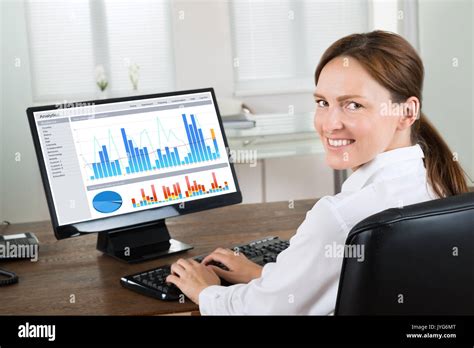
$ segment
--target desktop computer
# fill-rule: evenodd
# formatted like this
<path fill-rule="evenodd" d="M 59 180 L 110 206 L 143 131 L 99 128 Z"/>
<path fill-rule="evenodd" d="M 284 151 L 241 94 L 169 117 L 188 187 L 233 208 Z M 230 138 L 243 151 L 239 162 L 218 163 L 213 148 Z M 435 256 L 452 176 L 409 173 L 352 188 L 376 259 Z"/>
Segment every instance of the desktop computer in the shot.
<path fill-rule="evenodd" d="M 230 159 L 227 143 L 213 88 L 85 102 L 27 108 L 27 113 L 56 239 L 73 237 L 98 232 L 97 249 L 116 258 L 130 262 L 138 262 L 190 249 L 191 245 L 170 238 L 165 222 L 166 218 L 242 202 L 242 198 L 233 165 Z"/>
<path fill-rule="evenodd" d="M 67 104 L 54 105 L 28 108 L 27 112 L 56 239 L 68 238 L 97 232 L 97 249 L 120 260 L 135 263 L 191 249 L 191 245 L 172 239 L 165 224 L 166 218 L 242 202 L 242 198 L 227 143 L 213 88 Z M 121 285 L 142 294 L 163 300 L 177 300 L 182 294 L 174 285 L 165 283 L 166 277 L 170 272 L 170 264 L 161 267 L 122 277 Z M 289 246 L 288 242 L 271 236 L 236 247 L 250 259 L 261 265 L 275 261 L 278 254 Z M 197 256 L 196 260 L 201 261 L 204 256 Z"/>

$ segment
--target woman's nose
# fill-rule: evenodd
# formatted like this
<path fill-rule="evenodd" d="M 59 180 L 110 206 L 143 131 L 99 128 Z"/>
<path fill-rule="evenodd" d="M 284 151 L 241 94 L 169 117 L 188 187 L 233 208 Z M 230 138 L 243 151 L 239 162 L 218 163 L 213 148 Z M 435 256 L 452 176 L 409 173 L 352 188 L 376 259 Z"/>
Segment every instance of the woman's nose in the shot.
<path fill-rule="evenodd" d="M 329 110 L 328 111 L 325 116 L 322 125 L 323 131 L 328 133 L 332 133 L 333 131 L 342 129 L 344 126 L 342 120 L 342 115 L 336 107 L 335 109 Z"/>

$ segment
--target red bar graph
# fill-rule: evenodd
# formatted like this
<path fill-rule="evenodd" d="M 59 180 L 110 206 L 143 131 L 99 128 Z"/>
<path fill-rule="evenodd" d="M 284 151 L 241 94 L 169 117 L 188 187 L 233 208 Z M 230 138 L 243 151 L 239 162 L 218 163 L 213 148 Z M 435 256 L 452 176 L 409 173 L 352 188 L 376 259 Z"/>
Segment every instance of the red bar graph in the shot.
<path fill-rule="evenodd" d="M 146 194 L 144 188 L 140 188 L 141 199 L 139 201 L 132 197 L 131 202 L 134 208 L 153 204 L 169 202 L 169 201 L 180 200 L 184 198 L 194 197 L 203 195 L 207 195 L 218 192 L 224 191 L 229 189 L 227 180 L 223 185 L 219 185 L 215 172 L 211 172 L 212 179 L 209 185 L 211 187 L 208 191 L 205 185 L 200 183 L 196 180 L 192 180 L 186 175 L 184 179 L 186 185 L 186 189 L 183 194 L 179 182 L 176 182 L 168 186 L 164 185 L 161 185 L 163 196 L 162 200 L 159 198 L 156 192 L 154 184 L 151 184 L 150 187 L 152 194 L 151 196 Z"/>

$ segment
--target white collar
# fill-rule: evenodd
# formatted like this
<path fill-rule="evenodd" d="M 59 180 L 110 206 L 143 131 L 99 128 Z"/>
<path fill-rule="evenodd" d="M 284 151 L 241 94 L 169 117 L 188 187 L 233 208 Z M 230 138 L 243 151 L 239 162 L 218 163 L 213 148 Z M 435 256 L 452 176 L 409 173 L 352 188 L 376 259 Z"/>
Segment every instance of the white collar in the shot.
<path fill-rule="evenodd" d="M 404 147 L 380 153 L 375 158 L 361 166 L 356 171 L 352 173 L 342 186 L 342 192 L 357 191 L 363 188 L 369 179 L 378 171 L 382 168 L 395 163 L 410 160 L 424 158 L 424 154 L 419 144 L 417 144 L 412 146 Z"/>

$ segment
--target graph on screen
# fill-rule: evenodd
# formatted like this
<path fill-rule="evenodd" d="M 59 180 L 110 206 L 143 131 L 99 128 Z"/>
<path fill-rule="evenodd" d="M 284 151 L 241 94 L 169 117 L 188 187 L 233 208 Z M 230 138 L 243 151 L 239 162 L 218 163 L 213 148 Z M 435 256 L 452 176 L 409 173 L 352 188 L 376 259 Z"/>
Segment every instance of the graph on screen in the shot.
<path fill-rule="evenodd" d="M 105 103 L 100 103 L 69 109 L 39 111 L 34 114 L 46 167 L 59 225 L 102 218 L 179 204 L 234 193 L 237 189 L 217 108 L 210 92 L 204 92 L 155 97 L 123 100 Z"/>
<path fill-rule="evenodd" d="M 158 195 L 154 184 L 149 185 L 151 194 L 146 194 L 144 188 L 140 188 L 140 198 L 132 198 L 131 203 L 134 208 L 177 200 L 180 200 L 185 197 L 205 196 L 214 193 L 225 191 L 229 189 L 228 181 L 225 181 L 221 184 L 218 183 L 215 172 L 212 172 L 207 184 L 202 184 L 198 182 L 200 180 L 190 179 L 187 175 L 181 178 L 170 185 L 161 185 L 160 196 Z M 182 192 L 181 186 L 185 188 Z M 181 184 L 180 181 L 184 181 Z"/>
<path fill-rule="evenodd" d="M 196 113 L 176 112 L 149 113 L 137 123 L 137 117 L 117 117 L 114 127 L 110 127 L 110 121 L 106 127 L 101 127 L 102 119 L 95 120 L 94 128 L 84 127 L 80 124 L 75 124 L 74 130 L 77 147 L 79 151 L 78 156 L 82 161 L 82 168 L 85 178 L 90 181 L 112 180 L 134 175 L 150 174 L 180 168 L 194 167 L 220 161 L 224 150 L 224 144 L 219 142 L 219 125 L 215 120 L 209 118 L 208 122 L 204 121 L 206 114 L 200 115 Z"/>

